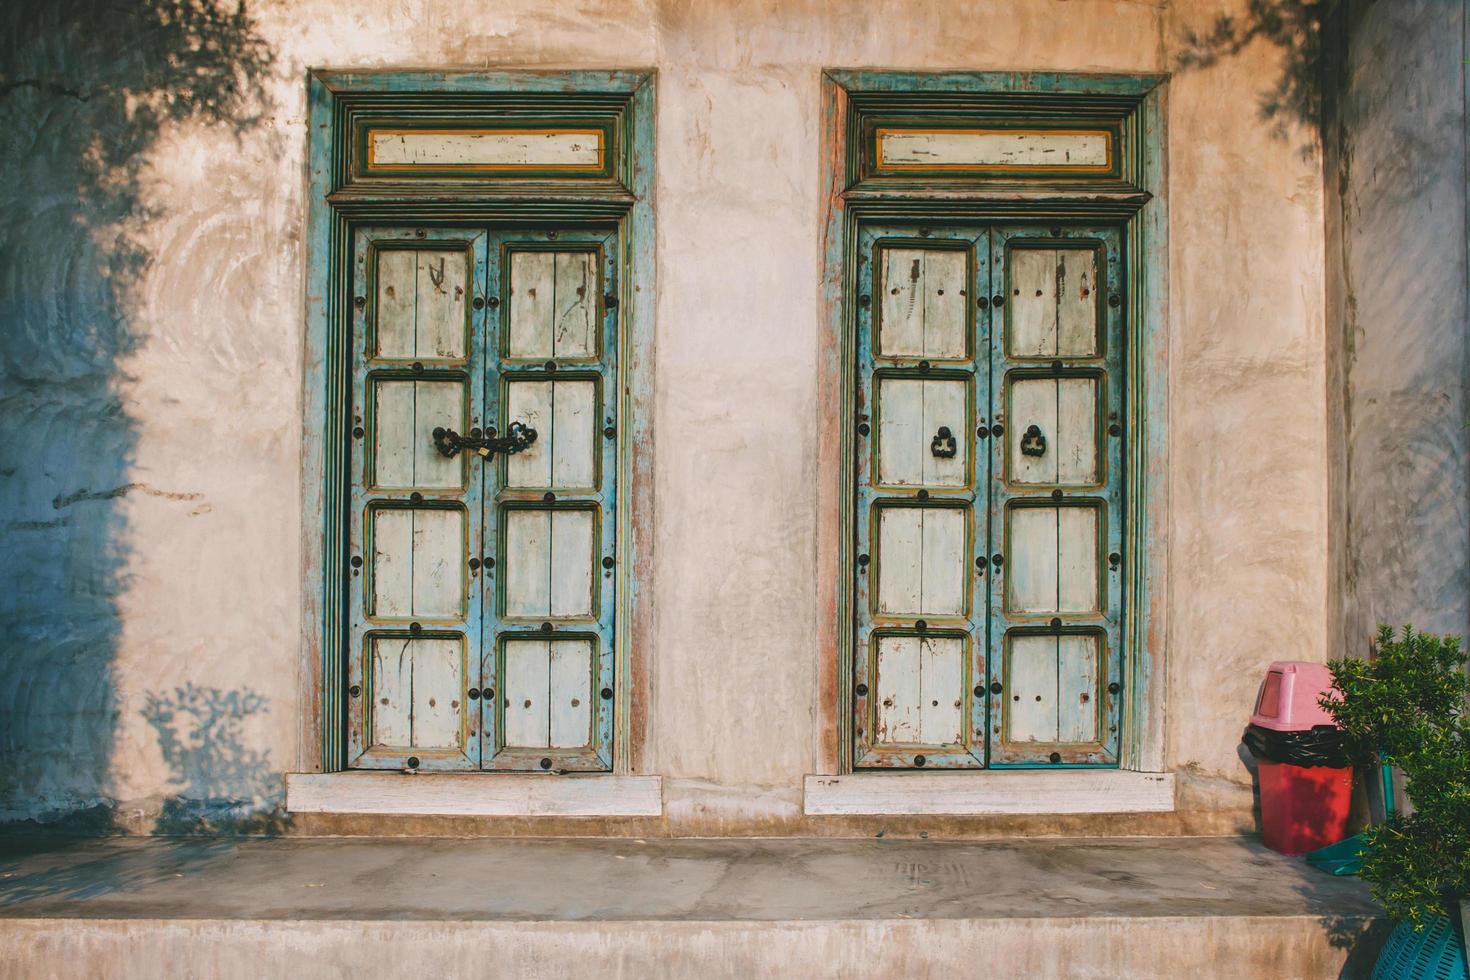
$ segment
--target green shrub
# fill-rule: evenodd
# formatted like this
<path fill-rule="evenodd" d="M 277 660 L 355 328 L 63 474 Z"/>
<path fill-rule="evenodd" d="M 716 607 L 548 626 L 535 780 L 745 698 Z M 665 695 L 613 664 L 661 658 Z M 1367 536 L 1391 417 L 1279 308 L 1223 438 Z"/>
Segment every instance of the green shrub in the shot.
<path fill-rule="evenodd" d="M 1470 893 L 1470 724 L 1466 701 L 1470 688 L 1459 638 L 1416 633 L 1406 626 L 1398 639 L 1388 626 L 1380 626 L 1373 659 L 1333 661 L 1330 666 L 1337 690 L 1321 699 L 1324 707 L 1344 730 L 1356 764 L 1377 766 L 1379 757 L 1400 767 L 1414 812 L 1407 816 L 1397 814 L 1363 833 L 1367 848 L 1362 873 L 1390 917 L 1420 925 L 1432 917 L 1458 914 L 1453 899 Z"/>

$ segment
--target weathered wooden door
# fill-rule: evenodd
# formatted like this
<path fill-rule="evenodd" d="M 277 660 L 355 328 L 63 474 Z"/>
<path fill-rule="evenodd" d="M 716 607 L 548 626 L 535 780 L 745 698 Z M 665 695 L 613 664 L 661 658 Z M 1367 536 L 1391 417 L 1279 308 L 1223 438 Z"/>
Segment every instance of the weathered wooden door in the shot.
<path fill-rule="evenodd" d="M 354 365 L 350 568 L 349 764 L 358 768 L 595 770 L 609 768 L 612 724 L 616 450 L 616 235 L 605 230 L 551 229 L 526 230 L 369 228 L 354 239 Z M 535 431 L 535 441 L 510 455 L 475 443 L 506 436 L 515 423 Z M 465 446 L 436 445 L 436 429 L 470 438 Z"/>
<path fill-rule="evenodd" d="M 1122 259 L 1119 234 L 1112 228 L 866 225 L 859 235 L 855 434 L 854 763 L 858 768 L 1109 765 L 1117 759 L 1121 609 Z"/>

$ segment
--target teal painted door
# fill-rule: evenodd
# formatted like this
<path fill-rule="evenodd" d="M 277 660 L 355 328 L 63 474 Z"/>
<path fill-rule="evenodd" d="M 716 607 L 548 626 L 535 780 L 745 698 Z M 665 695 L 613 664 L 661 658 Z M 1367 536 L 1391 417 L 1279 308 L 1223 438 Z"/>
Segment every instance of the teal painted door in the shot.
<path fill-rule="evenodd" d="M 951 768 L 1114 764 L 1117 760 L 1120 662 L 1122 474 L 1122 254 L 1117 230 L 1092 227 L 911 226 L 864 225 L 858 247 L 855 404 L 854 764 L 859 768 Z"/>
<path fill-rule="evenodd" d="M 353 403 L 350 584 L 349 763 L 352 767 L 433 770 L 604 770 L 611 767 L 615 571 L 618 240 L 610 230 L 366 228 L 354 235 Z M 469 447 L 447 457 L 434 443 L 436 428 L 477 438 L 507 433 L 514 422 L 534 429 L 537 439 L 519 453 L 488 455 Z"/>

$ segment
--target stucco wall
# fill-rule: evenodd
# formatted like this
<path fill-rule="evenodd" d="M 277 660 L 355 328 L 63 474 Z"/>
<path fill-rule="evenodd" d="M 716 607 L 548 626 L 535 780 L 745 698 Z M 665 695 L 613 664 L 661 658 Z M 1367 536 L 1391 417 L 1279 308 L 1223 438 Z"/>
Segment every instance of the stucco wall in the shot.
<path fill-rule="evenodd" d="M 1287 112 L 1265 120 L 1261 97 L 1292 69 L 1293 51 L 1265 37 L 1231 51 L 1215 30 L 1230 4 L 1068 0 L 711 3 L 539 2 L 254 3 L 247 18 L 143 24 L 110 6 L 71 0 L 45 12 L 12 10 L 6 88 L 1 213 L 0 462 L 6 561 L 0 591 L 0 817 L 45 816 L 98 804 L 98 824 L 157 830 L 198 829 L 204 802 L 274 798 L 279 773 L 297 766 L 300 542 L 313 528 L 300 509 L 305 71 L 310 67 L 656 67 L 658 274 L 655 498 L 650 769 L 666 776 L 671 831 L 797 828 L 801 776 L 815 769 L 818 632 L 814 442 L 819 256 L 819 71 L 826 66 L 1170 72 L 1170 374 L 1167 763 L 1183 770 L 1183 806 L 1238 818 L 1251 797 L 1236 743 L 1265 662 L 1286 656 L 1320 660 L 1328 651 L 1327 465 L 1321 168 L 1312 133 Z M 234 73 L 235 88 L 180 81 L 171 50 L 209 79 Z M 253 807 L 212 804 L 237 819 Z"/>
<path fill-rule="evenodd" d="M 1441 0 L 1405 0 L 1393 3 L 1343 2 L 1329 24 L 1326 155 L 1330 388 L 1335 424 L 1331 433 L 1334 548 L 1336 642 L 1345 653 L 1362 656 L 1378 622 L 1463 635 L 1470 621 L 1470 484 L 1467 480 L 1466 379 L 1470 358 L 1466 297 L 1465 4 Z"/>

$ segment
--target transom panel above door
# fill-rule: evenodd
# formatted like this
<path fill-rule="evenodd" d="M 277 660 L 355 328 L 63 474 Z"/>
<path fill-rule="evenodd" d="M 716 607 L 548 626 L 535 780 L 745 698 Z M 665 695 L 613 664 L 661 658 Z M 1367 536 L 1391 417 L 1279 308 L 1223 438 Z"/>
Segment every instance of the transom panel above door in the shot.
<path fill-rule="evenodd" d="M 854 459 L 854 765 L 859 768 L 954 768 L 1116 764 L 1121 634 L 1122 388 L 1121 239 L 1115 227 L 873 224 L 858 227 Z"/>
<path fill-rule="evenodd" d="M 557 770 L 609 769 L 613 726 L 616 466 L 617 233 L 599 228 L 360 228 L 354 236 L 354 414 L 350 541 L 349 765 L 358 768 Z"/>

